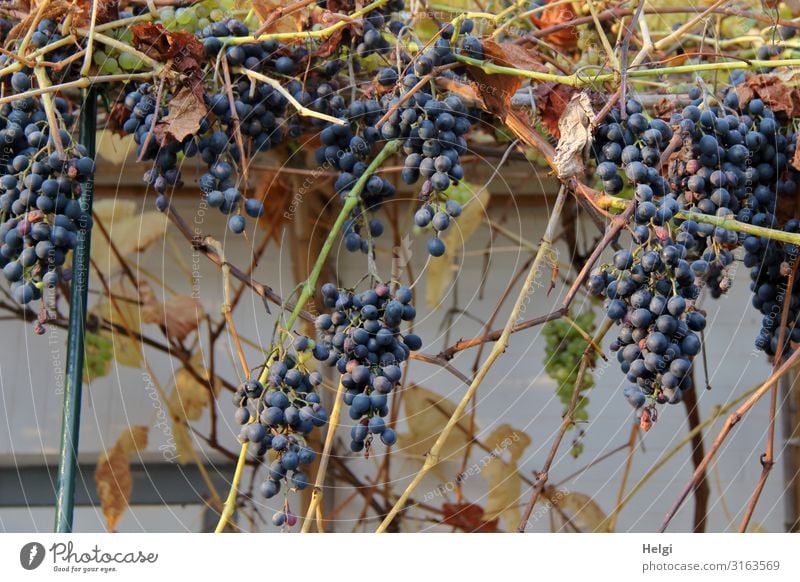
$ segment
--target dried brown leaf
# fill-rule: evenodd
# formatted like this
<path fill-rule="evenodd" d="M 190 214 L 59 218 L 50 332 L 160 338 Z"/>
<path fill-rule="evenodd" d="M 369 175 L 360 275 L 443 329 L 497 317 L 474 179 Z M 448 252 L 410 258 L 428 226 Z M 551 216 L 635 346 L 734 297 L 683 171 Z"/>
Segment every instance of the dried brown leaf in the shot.
<path fill-rule="evenodd" d="M 139 367 L 141 363 L 141 347 L 138 341 L 132 338 L 128 331 L 141 335 L 142 330 L 141 311 L 138 297 L 131 289 L 116 283 L 111 286 L 110 291 L 114 298 L 113 303 L 108 296 L 103 297 L 90 309 L 89 314 L 107 321 L 118 328 L 113 331 L 101 330 L 100 334 L 112 340 L 114 360 L 121 365 L 131 367 Z"/>
<path fill-rule="evenodd" d="M 519 460 L 525 450 L 532 442 L 530 436 L 526 433 L 513 427 L 508 424 L 503 424 L 498 427 L 484 440 L 484 444 L 488 447 L 498 456 L 507 450 L 511 460 L 515 462 Z"/>
<path fill-rule="evenodd" d="M 197 329 L 204 317 L 205 313 L 203 308 L 199 301 L 190 296 L 177 294 L 171 296 L 164 305 L 164 312 L 165 318 L 164 322 L 167 336 L 176 338 L 182 341 L 188 334 Z"/>
<path fill-rule="evenodd" d="M 96 488 L 106 522 L 108 531 L 114 531 L 128 505 L 133 486 L 129 460 L 130 456 L 146 447 L 149 428 L 144 426 L 135 426 L 124 430 L 114 446 L 109 452 L 101 454 L 96 468 L 95 475 Z"/>
<path fill-rule="evenodd" d="M 735 90 L 740 102 L 747 103 L 754 97 L 758 97 L 776 113 L 783 113 L 790 117 L 800 116 L 800 89 L 793 83 L 785 83 L 778 75 L 770 74 L 752 75 L 747 78 L 744 84 L 738 85 Z"/>
<path fill-rule="evenodd" d="M 476 66 L 466 65 L 467 74 L 471 81 L 471 85 L 475 93 L 480 96 L 486 109 L 502 117 L 510 108 L 511 99 L 521 85 L 523 78 L 517 75 L 491 74 Z M 493 41 L 483 38 L 482 43 L 485 58 L 491 61 L 503 66 L 516 68 L 506 54 L 504 47 Z"/>
<path fill-rule="evenodd" d="M 109 455 L 99 461 L 95 473 L 96 487 L 102 510 L 105 517 L 107 530 L 113 533 L 127 506 L 133 484 L 127 455 L 121 450 L 114 448 Z"/>
<path fill-rule="evenodd" d="M 484 511 L 483 519 L 489 521 L 502 518 L 506 528 L 514 527 L 519 521 L 521 516 L 519 505 L 523 490 L 523 483 L 515 462 L 506 463 L 500 457 L 491 457 L 481 472 L 481 476 L 487 481 L 488 489 Z"/>
<path fill-rule="evenodd" d="M 91 22 L 93 4 L 97 2 L 96 24 L 102 24 L 114 21 L 119 19 L 119 0 L 77 0 L 74 4 L 76 10 L 73 14 L 73 25 L 80 27 L 88 27 Z"/>
<path fill-rule="evenodd" d="M 149 426 L 136 425 L 130 427 L 122 432 L 115 446 L 119 446 L 125 454 L 130 455 L 147 447 L 149 434 Z"/>
<path fill-rule="evenodd" d="M 482 470 L 481 474 L 487 482 L 489 490 L 483 520 L 491 520 L 501 518 L 507 528 L 514 527 L 520 519 L 519 500 L 523 492 L 523 481 L 517 467 L 517 462 L 531 442 L 531 438 L 526 433 L 506 423 L 494 429 L 492 433 L 484 440 L 484 444 L 491 449 L 490 455 Z"/>
<path fill-rule="evenodd" d="M 70 3 L 64 0 L 52 0 L 43 11 L 42 18 L 47 18 L 57 21 L 61 20 L 70 9 Z M 12 41 L 24 37 L 26 33 L 32 25 L 36 16 L 36 10 L 33 10 L 23 19 L 10 30 L 6 36 L 5 41 Z"/>
<path fill-rule="evenodd" d="M 169 101 L 169 114 L 157 122 L 153 132 L 159 144 L 164 145 L 170 140 L 182 141 L 187 137 L 195 134 L 199 129 L 202 121 L 209 113 L 202 97 L 189 88 L 183 88 Z"/>
<path fill-rule="evenodd" d="M 539 29 L 546 29 L 575 19 L 576 15 L 573 8 L 570 4 L 559 4 L 561 5 L 549 7 L 537 14 L 532 16 L 531 20 L 537 25 Z M 553 32 L 542 37 L 546 42 L 558 48 L 565 50 L 575 50 L 579 36 L 576 26 L 567 26 L 569 27 Z M 556 1 L 554 0 L 547 0 L 546 5 Z"/>
<path fill-rule="evenodd" d="M 158 211 L 146 211 L 136 214 L 136 202 L 114 199 L 98 201 L 93 207 L 98 219 L 101 221 L 119 253 L 124 257 L 143 251 L 156 242 L 163 239 L 166 232 L 166 216 Z M 104 235 L 97 231 L 92 241 L 91 257 L 100 270 L 107 276 L 114 273 L 121 266 Z"/>
<path fill-rule="evenodd" d="M 203 45 L 193 33 L 180 31 L 174 32 L 167 31 L 161 24 L 146 23 L 132 26 L 134 48 L 161 62 L 171 61 L 172 69 L 188 77 L 186 85 L 195 93 L 199 101 L 203 102 L 203 77 L 202 66 L 205 60 Z"/>
<path fill-rule="evenodd" d="M 543 127 L 555 138 L 560 138 L 560 133 L 559 122 L 571 99 L 578 91 L 578 89 L 567 85 L 547 82 L 545 83 L 539 83 L 534 90 L 539 117 Z"/>
<path fill-rule="evenodd" d="M 797 139 L 794 156 L 791 161 L 791 166 L 800 171 L 800 131 L 797 135 Z"/>
<path fill-rule="evenodd" d="M 288 33 L 297 32 L 303 29 L 303 25 L 308 13 L 308 9 L 303 9 L 294 11 L 289 14 L 283 14 L 281 9 L 291 4 L 280 0 L 243 0 L 237 3 L 240 8 L 252 8 L 257 14 L 262 24 L 266 26 L 262 32 L 269 33 Z"/>
<path fill-rule="evenodd" d="M 504 66 L 523 70 L 541 72 L 548 72 L 547 68 L 543 63 L 537 48 L 533 45 L 522 41 L 508 41 L 499 44 L 499 51 L 494 51 L 495 55 L 492 59 L 498 64 Z"/>
<path fill-rule="evenodd" d="M 480 505 L 466 502 L 462 503 L 444 503 L 442 506 L 443 515 L 442 520 L 442 524 L 451 526 L 459 530 L 469 533 L 493 533 L 497 532 L 498 520 L 485 521 L 483 518 L 484 514 L 484 510 Z"/>
<path fill-rule="evenodd" d="M 580 93 L 573 96 L 559 121 L 559 130 L 560 136 L 554 161 L 559 179 L 565 179 L 583 174 L 585 167 L 585 159 L 588 147 L 591 143 L 592 137 L 591 124 L 596 116 L 592 109 L 589 96 L 585 93 Z"/>
<path fill-rule="evenodd" d="M 172 433 L 175 444 L 175 459 L 180 464 L 184 465 L 192 461 L 193 457 L 192 451 L 193 449 L 193 443 L 189 429 L 185 422 L 183 422 L 178 419 L 172 418 Z"/>

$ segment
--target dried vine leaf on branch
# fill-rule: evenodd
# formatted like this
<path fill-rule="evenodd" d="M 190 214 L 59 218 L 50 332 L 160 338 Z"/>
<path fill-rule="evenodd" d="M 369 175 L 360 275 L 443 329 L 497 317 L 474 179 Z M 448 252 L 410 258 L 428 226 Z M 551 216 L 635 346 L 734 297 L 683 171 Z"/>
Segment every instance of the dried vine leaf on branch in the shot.
<path fill-rule="evenodd" d="M 114 531 L 128 505 L 133 486 L 129 460 L 131 456 L 147 447 L 149 427 L 143 426 L 132 426 L 124 430 L 111 450 L 100 455 L 95 473 L 95 482 L 103 513 L 105 517 L 108 531 Z"/>

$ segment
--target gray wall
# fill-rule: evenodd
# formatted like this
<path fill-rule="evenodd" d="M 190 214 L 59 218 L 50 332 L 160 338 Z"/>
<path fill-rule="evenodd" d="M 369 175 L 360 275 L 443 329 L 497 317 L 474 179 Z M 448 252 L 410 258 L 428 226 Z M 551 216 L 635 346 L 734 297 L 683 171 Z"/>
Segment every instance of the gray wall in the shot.
<path fill-rule="evenodd" d="M 37 338 L 29 326 L 2 321 L 4 346 L 0 353 L 0 457 L 12 472 L 16 456 L 57 452 L 61 398 L 56 392 L 63 359 L 64 330 Z M 555 395 L 555 383 L 544 373 L 541 328 L 519 332 L 478 392 L 478 438 L 484 438 L 499 424 L 506 423 L 529 434 L 532 442 L 520 460 L 519 470 L 528 476 L 542 465 L 561 419 L 562 406 Z M 747 270 L 739 267 L 733 291 L 721 300 L 704 300 L 710 318 L 706 334 L 711 391 L 697 388 L 702 419 L 765 378 L 770 369 L 764 357 L 751 349 L 761 319 L 750 305 Z M 531 255 L 500 236 L 491 251 L 489 275 L 479 293 L 489 232 L 484 224 L 471 239 L 456 280 L 460 305 L 469 315 L 454 316 L 447 342 L 442 322 L 452 302 L 452 294 L 433 310 L 424 305 L 425 276 L 419 281 L 417 330 L 425 341 L 424 352 L 435 353 L 456 339 L 480 333 L 480 326 L 473 318 L 486 319 L 513 275 Z M 712 467 L 709 531 L 734 530 L 761 469 L 758 459 L 764 447 L 768 405 L 765 398 L 734 431 Z M 153 424 L 155 413 L 140 371 L 120 366 L 85 389 L 80 450 L 91 457 L 110 447 L 126 424 Z M 577 461 L 568 456 L 570 432 L 550 474 L 553 483 L 628 440 L 633 414 L 622 395 L 624 379 L 612 354 L 610 364 L 601 364 L 595 374 L 596 387 L 589 392 L 589 422 L 585 425 L 584 452 Z M 653 531 L 693 471 L 686 447 L 667 464 L 620 515 L 617 531 Z M 662 407 L 659 422 L 642 438 L 633 460 L 628 489 L 684 437 L 688 429 L 683 405 Z M 130 508 L 118 527 L 120 531 L 197 531 L 201 526 L 201 506 Z M 606 513 L 614 507 L 626 455 L 621 452 L 561 486 L 564 490 L 590 495 Z M 497 221 L 506 214 L 506 227 L 535 243 L 542 234 L 548 212 L 544 206 L 506 207 L 498 202 L 490 216 Z M 274 321 L 256 296 L 247 293 L 235 316 L 240 334 L 258 342 L 268 342 Z M 783 531 L 782 469 L 777 463 L 753 520 L 769 531 Z M 141 264 L 179 289 L 190 291 L 191 279 L 177 268 L 173 246 L 158 244 L 145 253 Z M 0 531 L 49 531 L 52 525 L 51 508 L 0 508 Z M 286 295 L 294 285 L 287 244 L 281 249 L 273 245 L 255 276 Z M 411 363 L 410 380 L 457 402 L 466 387 L 446 372 L 421 362 Z M 218 269 L 203 258 L 201 265 L 201 299 L 207 311 L 217 315 L 222 298 Z M 526 308 L 526 318 L 543 314 L 559 304 L 566 289 L 560 284 L 547 296 L 548 273 L 543 273 L 544 288 L 536 288 Z M 341 281 L 351 286 L 363 276 L 363 257 L 336 252 Z M 80 507 L 76 512 L 76 531 L 97 531 L 105 528 L 100 510 Z M 221 437 L 233 449 L 235 445 L 230 400 L 224 396 L 218 403 Z M 177 364 L 150 350 L 150 361 L 162 385 L 168 386 Z M 379 445 L 374 458 L 356 457 L 349 461 L 351 470 L 360 477 L 373 474 L 383 448 Z M 464 483 L 467 498 L 483 505 L 488 487 L 480 474 Z M 224 242 L 228 259 L 245 265 L 249 242 L 228 238 Z M 419 462 L 410 458 L 393 462 L 397 488 L 408 481 Z M 424 236 L 417 236 L 412 247 L 412 270 L 419 277 L 425 265 Z M 222 237 L 225 225 L 217 212 L 206 214 L 203 231 Z M 674 520 L 673 531 L 687 531 L 691 522 L 691 501 Z M 235 366 L 230 354 L 221 349 L 217 357 L 224 376 L 233 379 Z M 475 349 L 456 356 L 453 364 L 467 374 L 471 370 Z M 167 436 L 153 428 L 148 451 L 158 451 Z M 191 251 L 182 239 L 175 238 L 185 266 L 191 269 Z M 436 488 L 442 479 L 433 475 L 420 488 L 417 497 Z M 362 503 L 357 499 L 341 515 L 345 521 L 359 514 Z M 186 199 L 178 204 L 183 214 L 191 220 L 197 204 Z M 446 463 L 442 471 L 451 479 L 458 471 L 458 463 Z M 548 531 L 548 519 L 538 519 L 529 530 Z M 587 221 L 579 231 L 594 237 L 595 228 Z M 475 448 L 470 463 L 479 462 L 487 454 Z M 255 349 L 245 348 L 251 365 L 259 360 Z M 379 260 L 380 273 L 388 276 L 388 258 Z M 579 295 L 574 308 L 590 308 L 586 299 Z M 496 321 L 502 326 L 514 295 Z M 718 421 L 705 440 L 708 446 L 722 422 Z M 558 245 L 561 260 L 568 260 L 567 247 Z M 274 511 L 279 503 L 274 500 L 262 504 Z M 197 425 L 204 430 L 208 425 L 207 414 Z M 158 329 L 150 325 L 145 331 L 158 337 Z M 341 523 L 340 530 L 352 530 L 352 523 Z M 435 528 L 410 522 L 408 527 Z M 348 491 L 337 492 L 341 500 Z"/>

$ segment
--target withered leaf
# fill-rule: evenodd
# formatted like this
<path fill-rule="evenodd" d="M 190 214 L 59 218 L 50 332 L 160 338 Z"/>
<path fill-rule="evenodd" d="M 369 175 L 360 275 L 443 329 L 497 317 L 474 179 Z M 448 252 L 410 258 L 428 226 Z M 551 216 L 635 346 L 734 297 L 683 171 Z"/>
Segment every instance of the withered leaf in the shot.
<path fill-rule="evenodd" d="M 564 179 L 582 174 L 585 168 L 584 161 L 586 150 L 592 139 L 591 124 L 595 116 L 592 109 L 589 96 L 585 93 L 580 93 L 573 96 L 559 122 L 560 137 L 556 150 L 556 155 L 554 161 L 559 179 Z"/>
<path fill-rule="evenodd" d="M 800 133 L 798 133 L 797 138 L 795 153 L 792 159 L 791 164 L 795 169 L 800 170 Z"/>
<path fill-rule="evenodd" d="M 599 533 L 607 530 L 607 522 L 606 515 L 595 501 L 586 494 L 574 492 L 568 492 L 554 488 L 545 489 L 545 497 L 565 515 L 580 533 Z"/>
<path fill-rule="evenodd" d="M 159 144 L 163 145 L 171 139 L 181 142 L 188 136 L 194 135 L 199 129 L 202 121 L 208 113 L 204 100 L 194 91 L 188 88 L 183 88 L 169 101 L 169 112 L 167 116 L 157 122 L 153 132 Z"/>
<path fill-rule="evenodd" d="M 470 79 L 472 87 L 476 94 L 480 96 L 486 109 L 491 112 L 502 116 L 510 107 L 511 99 L 517 91 L 522 83 L 522 77 L 515 75 L 489 74 L 479 67 L 467 65 L 467 75 Z M 481 41 L 485 58 L 504 67 L 516 67 L 506 53 L 503 47 L 492 40 L 484 38 Z"/>
<path fill-rule="evenodd" d="M 75 3 L 76 10 L 73 14 L 73 25 L 80 27 L 89 26 L 91 22 L 93 3 L 97 3 L 96 24 L 102 24 L 114 21 L 119 19 L 119 0 L 77 0 Z"/>
<path fill-rule="evenodd" d="M 144 426 L 134 426 L 124 430 L 111 450 L 100 455 L 95 473 L 96 487 L 102 510 L 105 517 L 108 531 L 114 531 L 128 504 L 133 487 L 129 461 L 130 456 L 147 447 L 149 427 Z"/>
<path fill-rule="evenodd" d="M 281 0 L 255 0 L 249 1 L 243 0 L 237 3 L 240 8 L 252 8 L 258 16 L 262 24 L 262 33 L 287 33 L 296 32 L 302 29 L 304 20 L 307 15 L 307 9 L 293 10 L 285 14 L 283 8 L 292 6 Z"/>
<path fill-rule="evenodd" d="M 542 126 L 555 138 L 560 138 L 560 133 L 559 122 L 568 104 L 572 98 L 578 91 L 578 89 L 567 85 L 547 82 L 543 83 L 539 83 L 534 90 L 534 94 Z"/>
<path fill-rule="evenodd" d="M 531 19 L 540 29 L 544 29 L 570 22 L 576 18 L 574 10 L 570 4 L 560 4 L 556 6 L 548 7 L 541 12 L 532 16 Z M 572 50 L 576 48 L 579 35 L 575 25 L 571 25 L 543 36 L 542 38 L 550 44 L 558 48 L 566 50 Z M 547 0 L 546 4 L 550 4 L 556 0 Z"/>
<path fill-rule="evenodd" d="M 161 62 L 172 60 L 172 68 L 176 71 L 185 75 L 190 79 L 188 85 L 197 95 L 199 100 L 202 101 L 202 88 L 203 76 L 201 68 L 205 58 L 203 45 L 195 35 L 189 32 L 169 32 L 160 24 L 146 23 L 132 26 L 134 48 Z"/>
<path fill-rule="evenodd" d="M 61 0 L 52 0 L 44 9 L 42 15 L 42 19 L 50 19 L 58 21 L 69 11 L 70 7 L 69 1 Z M 36 10 L 34 10 L 12 28 L 6 36 L 5 41 L 12 41 L 24 37 L 26 33 L 30 28 L 36 16 Z"/>
<path fill-rule="evenodd" d="M 195 330 L 203 319 L 205 314 L 202 306 L 199 301 L 192 297 L 186 295 L 176 294 L 169 297 L 163 306 L 163 323 L 167 336 L 176 338 L 181 341 L 185 339 L 188 334 Z"/>
<path fill-rule="evenodd" d="M 749 76 L 744 83 L 737 86 L 735 90 L 741 102 L 746 103 L 754 97 L 758 97 L 776 113 L 784 113 L 791 118 L 800 115 L 800 88 L 793 86 L 788 86 L 776 75 L 761 74 Z"/>
<path fill-rule="evenodd" d="M 442 508 L 443 514 L 442 523 L 468 533 L 492 533 L 497 532 L 498 518 L 487 521 L 483 519 L 484 511 L 481 505 L 465 502 L 463 503 L 443 503 Z"/>

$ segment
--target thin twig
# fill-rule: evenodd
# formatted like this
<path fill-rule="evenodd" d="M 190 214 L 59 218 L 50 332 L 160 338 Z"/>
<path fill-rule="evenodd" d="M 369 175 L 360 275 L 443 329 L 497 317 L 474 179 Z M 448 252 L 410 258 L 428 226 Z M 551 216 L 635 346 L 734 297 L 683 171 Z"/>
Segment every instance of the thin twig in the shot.
<path fill-rule="evenodd" d="M 677 499 L 666 515 L 658 532 L 664 532 L 691 490 L 694 488 L 709 464 L 716 454 L 732 429 L 757 402 L 769 391 L 772 386 L 800 360 L 800 350 L 796 350 L 777 371 L 772 374 L 736 411 L 729 416 L 703 460 L 697 468 Z"/>
<path fill-rule="evenodd" d="M 315 516 L 323 495 L 323 488 L 336 431 L 339 421 L 342 406 L 344 386 L 340 380 L 337 390 L 333 406 L 328 424 L 326 437 L 320 462 L 316 477 L 312 495 L 302 527 L 301 532 L 305 533 L 309 532 L 313 521 L 312 517 Z M 321 520 L 318 520 L 318 527 L 321 527 Z"/>
<path fill-rule="evenodd" d="M 258 72 L 242 67 L 238 67 L 233 70 L 238 73 L 244 74 L 254 80 L 267 84 L 284 96 L 297 111 L 302 116 L 317 118 L 338 125 L 346 125 L 347 121 L 322 113 L 309 109 L 296 100 L 294 96 L 277 81 Z M 222 67 L 226 66 L 224 59 Z"/>
<path fill-rule="evenodd" d="M 762 467 L 762 472 L 747 506 L 746 511 L 739 528 L 740 533 L 746 532 L 751 519 L 774 463 L 774 447 L 777 405 L 779 386 L 776 382 L 771 391 L 768 429 L 766 449 L 760 460 Z M 784 294 L 778 340 L 778 348 L 774 357 L 773 372 L 781 362 L 784 354 L 786 334 L 791 303 Z M 796 256 L 787 280 L 786 293 L 791 297 L 799 262 Z"/>

